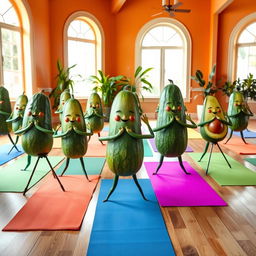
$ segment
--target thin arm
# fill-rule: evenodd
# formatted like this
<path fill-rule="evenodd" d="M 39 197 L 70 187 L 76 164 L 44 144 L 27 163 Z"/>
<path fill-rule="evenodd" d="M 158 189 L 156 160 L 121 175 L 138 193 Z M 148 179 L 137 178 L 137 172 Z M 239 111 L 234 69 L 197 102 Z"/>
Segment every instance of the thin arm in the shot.
<path fill-rule="evenodd" d="M 105 137 L 100 137 L 99 140 L 102 141 L 107 141 L 114 140 L 122 135 L 124 132 L 125 131 L 123 127 L 122 129 L 120 129 L 118 133 L 116 135 Z"/>

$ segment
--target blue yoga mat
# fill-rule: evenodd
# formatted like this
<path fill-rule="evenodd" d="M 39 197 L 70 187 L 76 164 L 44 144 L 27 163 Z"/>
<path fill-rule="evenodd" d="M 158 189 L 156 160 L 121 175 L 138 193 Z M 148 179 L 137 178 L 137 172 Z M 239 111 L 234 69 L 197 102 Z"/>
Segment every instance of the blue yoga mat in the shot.
<path fill-rule="evenodd" d="M 243 131 L 244 138 L 256 138 L 256 132 L 250 131 L 249 131 L 246 129 L 244 130 Z M 240 132 L 235 132 L 234 130 L 233 135 L 235 135 L 241 137 L 241 136 Z M 230 131 L 229 132 L 230 134 Z"/>
<path fill-rule="evenodd" d="M 143 190 L 146 197 L 149 201 L 145 201 L 141 195 L 133 180 L 129 179 L 120 179 L 116 188 L 111 196 L 109 201 L 104 203 L 102 202 L 106 197 L 112 185 L 113 180 L 102 180 L 100 192 L 88 249 L 87 256 L 140 256 L 144 255 L 149 256 L 163 255 L 170 256 L 175 255 L 159 206 L 151 185 L 150 180 L 146 179 L 140 179 L 139 182 Z"/>
<path fill-rule="evenodd" d="M 83 159 L 86 171 L 88 175 L 97 175 L 101 174 L 103 167 L 105 163 L 105 158 L 101 157 L 84 157 Z M 70 159 L 69 166 L 64 175 L 84 175 L 81 164 L 80 159 Z M 58 175 L 61 174 L 64 169 L 66 164 L 66 159 L 62 164 L 57 170 L 56 172 Z"/>
<path fill-rule="evenodd" d="M 20 146 L 22 145 L 17 145 L 17 148 L 21 151 L 19 152 L 14 148 L 10 154 L 8 155 L 9 150 L 11 149 L 13 145 L 11 144 L 5 144 L 0 147 L 0 165 L 2 165 L 7 162 L 25 153 L 24 152 L 24 151 L 22 147 Z"/>
<path fill-rule="evenodd" d="M 143 140 L 144 152 L 144 157 L 152 157 L 153 155 L 152 151 L 147 140 Z"/>

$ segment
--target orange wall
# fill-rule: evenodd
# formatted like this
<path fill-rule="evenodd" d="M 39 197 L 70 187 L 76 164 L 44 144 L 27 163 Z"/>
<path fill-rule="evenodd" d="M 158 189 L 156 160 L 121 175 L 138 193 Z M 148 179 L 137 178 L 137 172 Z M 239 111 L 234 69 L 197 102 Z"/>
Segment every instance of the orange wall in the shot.
<path fill-rule="evenodd" d="M 135 57 L 134 55 L 135 47 L 135 42 L 137 34 L 143 25 L 152 19 L 160 17 L 170 17 L 167 13 L 154 17 L 151 15 L 161 12 L 161 1 L 151 0 L 127 0 L 126 2 L 115 18 L 116 36 L 117 43 L 115 51 L 115 68 L 116 74 L 126 75 L 130 77 L 134 74 Z M 191 9 L 191 13 L 177 13 L 175 18 L 184 24 L 189 31 L 192 39 L 192 74 L 194 74 L 197 69 L 201 69 L 204 73 L 208 73 L 209 38 L 210 10 L 210 1 L 200 0 L 194 1 L 184 0 L 182 7 L 185 8 Z M 187 106 L 189 112 L 195 112 L 197 103 L 193 98 L 196 92 L 192 92 L 192 101 Z M 145 106 L 144 111 L 147 112 L 154 112 L 157 104 L 156 102 L 151 104 L 142 104 Z M 196 83 L 192 82 L 193 86 L 198 87 Z"/>
<path fill-rule="evenodd" d="M 227 77 L 228 50 L 229 38 L 232 31 L 235 25 L 243 18 L 251 13 L 256 12 L 256 7 L 255 0 L 235 0 L 219 15 L 218 34 L 218 44 L 217 67 L 217 80 L 222 79 L 223 84 L 226 81 Z M 227 107 L 226 97 L 221 96 L 223 97 L 219 97 L 222 105 Z M 220 92 L 218 96 L 222 95 Z"/>
<path fill-rule="evenodd" d="M 42 0 L 27 0 L 30 7 L 32 16 L 32 20 L 31 22 L 33 34 L 33 53 L 35 69 L 35 78 L 36 84 L 33 85 L 34 88 L 43 88 L 47 88 L 51 87 L 51 74 L 50 51 L 50 35 L 49 10 L 48 1 Z M 35 89 L 35 93 L 37 90 Z"/>
<path fill-rule="evenodd" d="M 108 74 L 113 72 L 113 60 L 115 53 L 114 47 L 115 45 L 115 32 L 112 28 L 114 27 L 113 20 L 113 15 L 111 12 L 111 1 L 93 0 L 54 0 L 50 0 L 49 3 L 50 9 L 50 26 L 51 60 L 51 64 L 52 78 L 56 76 L 57 72 L 56 63 L 59 58 L 63 63 L 63 31 L 65 22 L 69 16 L 73 13 L 77 11 L 85 11 L 90 13 L 96 17 L 101 24 L 103 28 L 105 37 L 105 72 Z M 57 82 L 52 79 L 53 85 Z"/>

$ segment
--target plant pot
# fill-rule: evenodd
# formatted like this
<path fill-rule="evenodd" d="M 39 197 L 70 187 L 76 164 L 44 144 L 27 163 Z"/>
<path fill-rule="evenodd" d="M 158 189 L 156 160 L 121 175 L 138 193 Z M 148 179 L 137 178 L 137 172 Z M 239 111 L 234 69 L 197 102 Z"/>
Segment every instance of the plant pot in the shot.
<path fill-rule="evenodd" d="M 197 105 L 197 116 L 199 123 L 201 121 L 202 113 L 203 113 L 203 109 L 204 105 Z"/>
<path fill-rule="evenodd" d="M 111 107 L 104 106 L 103 108 L 104 120 L 105 122 L 109 122 L 110 113 L 111 109 Z"/>

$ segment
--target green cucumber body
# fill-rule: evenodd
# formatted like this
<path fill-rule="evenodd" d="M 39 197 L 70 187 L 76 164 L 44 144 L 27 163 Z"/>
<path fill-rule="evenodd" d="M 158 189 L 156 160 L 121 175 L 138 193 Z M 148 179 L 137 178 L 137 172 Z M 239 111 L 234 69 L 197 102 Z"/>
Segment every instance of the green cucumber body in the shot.
<path fill-rule="evenodd" d="M 11 132 L 11 124 L 6 122 L 6 121 L 11 113 L 11 105 L 8 90 L 5 88 L 1 86 L 0 89 L 0 135 L 3 134 L 1 135 L 7 134 Z"/>

